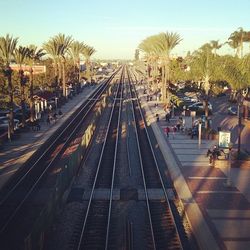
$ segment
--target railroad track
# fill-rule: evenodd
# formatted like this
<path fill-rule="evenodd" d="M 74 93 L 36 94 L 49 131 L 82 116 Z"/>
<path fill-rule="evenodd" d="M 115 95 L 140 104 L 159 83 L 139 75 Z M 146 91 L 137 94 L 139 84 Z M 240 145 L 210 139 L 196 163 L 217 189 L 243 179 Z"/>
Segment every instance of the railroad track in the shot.
<path fill-rule="evenodd" d="M 149 247 L 152 247 L 152 249 L 183 249 L 182 242 L 180 238 L 179 232 L 171 208 L 169 200 L 167 193 L 154 151 L 151 142 L 147 126 L 134 86 L 130 85 L 131 87 L 131 96 L 133 101 L 134 109 L 134 115 L 136 123 L 136 130 L 138 146 L 140 154 L 141 164 L 141 169 L 143 178 L 145 194 L 149 220 L 150 225 L 150 229 L 151 241 L 149 241 Z M 152 201 L 149 199 L 148 190 L 153 188 L 154 189 L 161 190 L 164 194 L 161 200 L 157 201 Z"/>
<path fill-rule="evenodd" d="M 143 113 L 133 83 L 132 76 L 126 66 L 122 72 L 115 96 L 112 109 L 108 123 L 105 139 L 101 152 L 97 168 L 92 171 L 95 171 L 95 176 L 87 203 L 86 208 L 80 217 L 72 235 L 69 245 L 69 249 L 116 249 L 120 248 L 127 249 L 188 249 L 187 239 L 184 230 L 178 228 L 182 225 L 176 223 L 176 213 L 172 211 L 173 206 L 173 202 L 169 200 L 163 177 L 159 168 Z M 114 198 L 114 192 L 120 188 L 125 177 L 121 173 L 127 173 L 128 182 L 123 189 L 120 189 L 120 199 Z M 127 153 L 127 160 L 120 159 L 119 151 L 125 152 L 119 148 L 123 147 Z M 123 117 L 123 123 L 130 124 L 122 129 L 122 121 L 121 117 Z M 94 196 L 99 192 L 103 192 L 102 196 L 98 198 Z M 135 167 L 139 169 L 140 173 L 135 175 Z M 126 143 L 120 139 L 126 135 Z M 136 216 L 131 215 L 134 208 L 135 210 Z M 133 177 L 137 181 L 129 183 Z M 141 195 L 140 202 L 138 197 L 140 192 Z M 123 171 L 118 171 L 121 167 Z M 151 193 L 156 193 L 156 197 Z M 134 159 L 137 154 L 137 160 Z M 132 196 L 128 195 L 133 192 Z M 116 178 L 121 174 L 120 178 Z M 133 149 L 130 148 L 134 145 Z"/>
<path fill-rule="evenodd" d="M 76 135 L 84 124 L 88 122 L 88 117 L 92 115 L 95 112 L 91 112 L 100 101 L 103 95 L 111 82 L 117 74 L 120 74 L 120 69 L 107 80 L 107 81 L 100 85 L 97 89 L 83 105 L 76 111 L 75 115 L 70 118 L 58 132 L 51 137 L 47 144 L 42 146 L 42 147 L 22 168 L 1 190 L 0 193 L 0 241 L 3 246 L 9 246 L 13 243 L 17 248 L 22 248 L 23 240 L 24 235 L 29 232 L 29 227 L 32 226 L 32 222 L 27 217 L 33 213 L 31 204 L 37 193 L 42 187 L 43 182 L 51 172 L 60 158 L 72 141 L 74 141 Z M 37 206 L 36 201 L 34 206 L 35 208 Z M 16 240 L 15 244 L 12 242 Z"/>
<path fill-rule="evenodd" d="M 122 84 L 118 84 L 113 102 L 107 130 L 101 152 L 90 196 L 85 215 L 81 216 L 82 225 L 79 225 L 76 229 L 70 244 L 72 248 L 81 249 L 107 249 L 108 244 L 109 232 L 110 218 L 112 206 L 113 187 L 115 174 L 117 147 L 119 134 L 122 97 Z M 109 199 L 104 201 L 93 201 L 95 189 L 106 188 L 109 193 Z M 124 67 L 119 81 L 122 82 L 124 71 Z"/>

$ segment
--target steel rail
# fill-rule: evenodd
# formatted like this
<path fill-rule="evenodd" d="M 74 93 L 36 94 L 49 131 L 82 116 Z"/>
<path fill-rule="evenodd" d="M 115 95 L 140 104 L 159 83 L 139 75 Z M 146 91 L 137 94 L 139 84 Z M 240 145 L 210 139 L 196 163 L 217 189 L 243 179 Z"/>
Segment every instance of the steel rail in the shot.
<path fill-rule="evenodd" d="M 158 162 L 154 152 L 153 148 L 147 128 L 146 123 L 146 121 L 144 115 L 143 115 L 141 106 L 139 100 L 138 95 L 136 91 L 135 87 L 133 84 L 134 92 L 136 97 L 136 101 L 138 105 L 141 117 L 142 117 L 144 123 L 145 129 L 146 134 L 148 141 L 152 154 L 158 174 L 162 188 L 163 192 L 164 192 L 165 200 L 166 201 L 169 208 L 170 213 L 174 224 L 174 227 L 176 231 L 180 245 L 181 249 L 183 249 L 182 241 L 181 241 L 180 237 L 180 233 L 176 224 L 175 218 L 172 211 L 168 196 L 163 180 L 161 172 L 160 173 Z"/>
<path fill-rule="evenodd" d="M 98 175 L 100 170 L 103 157 L 104 150 L 107 142 L 109 130 L 110 128 L 113 115 L 116 103 L 117 103 L 117 98 L 119 91 L 119 85 L 118 87 L 115 96 L 115 97 L 112 104 L 112 108 L 109 119 L 107 129 L 101 151 L 100 155 L 94 180 L 91 191 L 90 196 L 88 203 L 84 220 L 81 230 L 80 237 L 77 245 L 77 249 L 80 250 L 83 243 L 83 237 L 86 229 L 87 221 L 89 215 L 90 209 L 93 199 L 93 197 L 95 189 L 97 182 Z M 121 77 L 123 73 L 123 68 L 122 70 Z"/>
<path fill-rule="evenodd" d="M 112 209 L 113 192 L 115 175 L 116 167 L 117 156 L 118 148 L 119 137 L 120 131 L 121 115 L 122 105 L 123 93 L 123 89 L 125 82 L 125 74 L 123 78 L 121 81 L 121 95 L 119 101 L 119 109 L 117 126 L 116 135 L 116 140 L 114 156 L 113 165 L 112 178 L 111 185 L 111 189 L 109 199 L 108 221 L 107 226 L 106 235 L 105 246 L 105 250 L 109 249 L 108 248 L 109 234 L 111 215 Z"/>
<path fill-rule="evenodd" d="M 48 153 L 50 149 L 52 149 L 54 145 L 56 145 L 57 142 L 59 138 L 61 138 L 64 134 L 77 119 L 77 116 L 75 116 L 60 133 L 53 141 L 52 144 L 49 145 L 42 154 L 40 154 L 36 161 L 35 161 L 25 174 L 21 176 L 19 180 L 16 183 L 5 196 L 1 199 L 0 204 L 0 206 L 4 203 L 7 198 L 11 195 L 20 184 L 29 174 L 33 169 L 39 162 L 42 158 L 43 157 Z M 82 112 L 91 102 L 93 100 L 88 98 L 83 107 L 80 107 L 80 111 L 77 112 Z M 105 83 L 106 84 L 108 83 L 106 82 L 101 85 L 98 88 L 93 94 L 95 96 L 96 96 L 100 93 L 98 91 L 102 90 L 102 89 Z"/>
<path fill-rule="evenodd" d="M 97 100 L 88 100 L 84 105 L 84 106 L 80 108 L 80 111 L 84 111 L 85 108 L 90 104 L 91 104 L 90 108 L 87 110 L 85 114 L 80 121 L 73 130 L 68 137 L 61 148 L 55 155 L 50 162 L 45 168 L 34 183 L 32 185 L 29 190 L 24 197 L 18 204 L 15 208 L 14 210 L 5 222 L 1 228 L 0 233 L 1 234 L 3 233 L 9 224 L 13 219 L 16 215 L 24 203 L 30 196 L 42 178 L 54 162 L 58 159 L 61 154 L 65 149 L 69 142 L 75 134 L 76 131 L 79 127 L 94 105 L 96 104 Z M 5 199 L 2 199 L 0 203 L 0 207 L 4 205 L 7 200 L 11 195 L 22 183 L 29 174 L 35 167 L 42 158 L 48 151 L 49 149 L 44 152 L 32 166 L 20 179 L 16 184 L 4 198 Z M 93 96 L 101 96 L 109 82 L 111 81 L 117 72 L 116 72 L 103 84 L 96 91 Z M 74 117 L 74 118 L 66 127 L 56 138 L 56 139 L 51 145 L 49 148 L 51 149 L 52 146 L 56 145 L 57 142 L 68 128 L 77 120 L 77 117 Z"/>
<path fill-rule="evenodd" d="M 152 221 L 150 208 L 149 201 L 148 193 L 147 188 L 146 179 L 144 173 L 142 157 L 142 155 L 139 140 L 138 129 L 136 124 L 135 107 L 132 97 L 132 95 L 131 84 L 129 89 L 130 91 L 130 92 L 132 108 L 132 114 L 135 125 L 135 132 L 137 145 L 139 156 L 140 165 L 143 182 L 144 191 L 146 199 L 147 210 L 148 214 L 150 227 L 151 231 L 152 242 L 153 244 L 153 248 L 156 249 L 155 239 L 153 231 L 153 226 Z M 130 78 L 129 81 L 130 83 Z"/>

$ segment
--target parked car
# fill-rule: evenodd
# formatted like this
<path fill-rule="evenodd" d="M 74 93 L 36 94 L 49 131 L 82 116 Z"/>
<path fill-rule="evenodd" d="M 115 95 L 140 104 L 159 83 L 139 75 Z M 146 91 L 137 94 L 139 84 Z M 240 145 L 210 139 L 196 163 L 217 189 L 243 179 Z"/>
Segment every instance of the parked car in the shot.
<path fill-rule="evenodd" d="M 204 109 L 203 102 L 197 102 L 188 106 L 189 110 L 194 111 L 204 111 Z M 209 111 L 212 111 L 212 107 L 211 103 L 208 103 L 208 107 Z"/>
<path fill-rule="evenodd" d="M 206 116 L 204 115 L 200 115 L 202 116 L 198 119 L 194 120 L 193 125 L 194 126 L 198 126 L 201 120 L 202 127 L 205 127 L 206 120 Z"/>
<path fill-rule="evenodd" d="M 230 106 L 228 109 L 228 114 L 231 115 L 237 115 L 238 109 L 237 111 L 237 107 L 233 106 Z"/>
<path fill-rule="evenodd" d="M 7 117 L 0 117 L 0 130 L 2 130 L 7 131 L 8 129 L 9 118 Z M 19 127 L 19 120 L 15 119 L 14 120 L 14 130 L 17 130 Z"/>
<path fill-rule="evenodd" d="M 9 111 L 7 110 L 0 110 L 0 117 L 6 117 L 9 113 Z"/>

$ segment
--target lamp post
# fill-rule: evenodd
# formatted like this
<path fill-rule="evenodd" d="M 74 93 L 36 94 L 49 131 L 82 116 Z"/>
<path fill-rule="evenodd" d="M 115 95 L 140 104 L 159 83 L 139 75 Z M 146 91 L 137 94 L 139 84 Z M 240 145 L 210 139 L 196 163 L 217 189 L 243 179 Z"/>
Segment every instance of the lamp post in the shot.
<path fill-rule="evenodd" d="M 227 180 L 225 184 L 226 187 L 231 187 L 232 184 L 231 179 L 231 168 L 232 156 L 232 152 L 233 144 L 231 141 L 228 145 L 229 152 L 228 156 L 228 160 L 227 175 Z"/>
<path fill-rule="evenodd" d="M 199 150 L 201 146 L 201 135 L 202 131 L 201 126 L 202 128 L 202 122 L 201 118 L 199 118 L 198 131 L 199 139 L 198 137 Z"/>
<path fill-rule="evenodd" d="M 10 118 L 10 114 L 7 114 L 8 122 L 8 128 L 7 132 L 8 140 L 12 141 L 11 140 L 11 131 Z"/>
<path fill-rule="evenodd" d="M 184 104 L 183 109 L 183 116 L 186 116 L 186 106 Z"/>
<path fill-rule="evenodd" d="M 57 111 L 58 103 L 58 97 L 55 97 L 55 108 Z"/>
<path fill-rule="evenodd" d="M 14 97 L 13 93 L 12 78 L 12 73 L 13 71 L 9 65 L 7 65 L 3 72 L 5 77 L 7 77 L 8 81 L 8 90 L 10 99 L 9 104 L 9 118 L 8 135 L 9 133 L 8 137 L 10 140 L 10 136 L 14 133 L 14 119 L 13 111 Z"/>
<path fill-rule="evenodd" d="M 241 93 L 240 91 L 237 96 L 238 108 L 237 112 L 238 114 L 238 147 L 237 151 L 238 155 L 239 156 L 241 149 L 241 127 L 242 123 L 241 119 L 242 121 L 241 116 L 241 109 L 244 98 L 242 94 Z"/>

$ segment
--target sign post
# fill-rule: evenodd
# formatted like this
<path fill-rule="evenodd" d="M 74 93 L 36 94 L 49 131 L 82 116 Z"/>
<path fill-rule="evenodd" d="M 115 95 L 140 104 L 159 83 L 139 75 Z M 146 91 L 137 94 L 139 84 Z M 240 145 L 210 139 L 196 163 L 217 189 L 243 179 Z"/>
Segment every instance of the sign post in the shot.
<path fill-rule="evenodd" d="M 221 148 L 229 148 L 229 144 L 231 140 L 231 132 L 225 131 L 219 131 L 219 145 L 217 145 Z"/>
<path fill-rule="evenodd" d="M 228 161 L 227 176 L 227 180 L 225 184 L 223 184 L 227 187 L 231 187 L 232 186 L 231 177 L 231 172 L 232 156 L 232 152 L 231 152 L 233 147 L 233 143 L 230 142 L 229 145 L 229 157 Z"/>
<path fill-rule="evenodd" d="M 219 148 L 227 149 L 228 151 L 228 157 L 227 174 L 227 180 L 225 184 L 224 182 L 224 186 L 229 187 L 231 187 L 231 169 L 232 153 L 233 143 L 231 141 L 231 132 L 227 131 L 219 131 Z"/>

